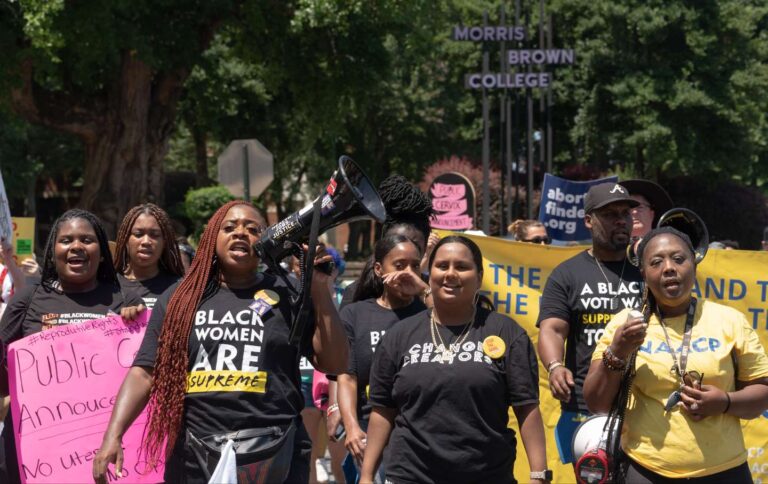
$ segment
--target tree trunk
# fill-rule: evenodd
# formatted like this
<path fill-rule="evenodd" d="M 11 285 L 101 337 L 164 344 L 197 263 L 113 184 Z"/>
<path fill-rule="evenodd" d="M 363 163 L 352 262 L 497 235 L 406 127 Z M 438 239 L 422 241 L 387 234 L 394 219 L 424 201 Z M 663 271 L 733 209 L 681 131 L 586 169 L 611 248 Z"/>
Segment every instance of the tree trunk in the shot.
<path fill-rule="evenodd" d="M 167 152 L 169 138 L 173 131 L 177 103 L 189 71 L 186 69 L 157 73 L 131 53 L 125 52 L 123 56 L 121 69 L 114 83 L 99 97 L 79 98 L 65 92 L 49 92 L 38 88 L 33 81 L 31 61 L 24 64 L 24 86 L 12 93 L 13 105 L 17 112 L 28 120 L 77 136 L 83 141 L 85 150 L 84 180 L 82 196 L 78 205 L 97 214 L 103 221 L 108 235 L 114 236 L 124 214 L 134 205 L 145 202 L 163 203 L 163 159 Z"/>

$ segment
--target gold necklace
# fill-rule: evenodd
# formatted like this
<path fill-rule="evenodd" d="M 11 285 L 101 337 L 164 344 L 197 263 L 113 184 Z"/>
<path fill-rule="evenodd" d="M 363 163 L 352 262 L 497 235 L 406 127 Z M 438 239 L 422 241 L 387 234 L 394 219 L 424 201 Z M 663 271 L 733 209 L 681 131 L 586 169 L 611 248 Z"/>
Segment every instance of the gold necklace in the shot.
<path fill-rule="evenodd" d="M 437 327 L 437 323 L 434 317 L 434 308 L 431 313 L 430 318 L 430 327 L 433 344 L 437 350 L 441 345 L 443 349 L 441 357 L 442 362 L 450 362 L 454 357 L 453 347 L 460 349 L 461 344 L 465 341 L 469 333 L 469 329 L 474 321 L 476 313 L 476 307 L 474 307 L 472 316 L 463 329 L 456 341 L 456 342 L 450 345 L 446 345 Z"/>

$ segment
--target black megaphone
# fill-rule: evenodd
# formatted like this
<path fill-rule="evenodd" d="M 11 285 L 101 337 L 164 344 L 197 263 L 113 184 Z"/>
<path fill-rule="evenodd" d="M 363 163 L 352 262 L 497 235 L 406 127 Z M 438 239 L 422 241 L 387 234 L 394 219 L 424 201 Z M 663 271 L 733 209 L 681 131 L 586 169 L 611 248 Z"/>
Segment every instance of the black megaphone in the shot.
<path fill-rule="evenodd" d="M 673 208 L 663 214 L 660 218 L 658 223 L 658 227 L 672 227 L 687 235 L 690 239 L 693 245 L 695 254 L 695 263 L 698 264 L 704 259 L 708 250 L 709 242 L 709 235 L 707 227 L 701 217 L 691 210 L 684 208 Z"/>
<path fill-rule="evenodd" d="M 311 203 L 272 226 L 268 227 L 254 246 L 255 251 L 268 266 L 276 267 L 283 258 L 293 253 L 297 245 L 306 240 L 310 232 L 313 214 L 313 208 L 319 201 L 320 209 L 319 234 L 340 224 L 369 217 L 383 224 L 386 217 L 386 210 L 376 189 L 365 174 L 350 157 L 342 155 L 338 161 L 338 168 L 333 174 L 324 192 Z"/>

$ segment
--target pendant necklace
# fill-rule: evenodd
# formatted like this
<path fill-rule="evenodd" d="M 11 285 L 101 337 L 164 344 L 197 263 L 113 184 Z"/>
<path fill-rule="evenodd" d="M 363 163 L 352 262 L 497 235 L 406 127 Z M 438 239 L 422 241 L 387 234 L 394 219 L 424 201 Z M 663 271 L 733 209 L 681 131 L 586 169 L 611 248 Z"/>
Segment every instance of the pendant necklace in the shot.
<path fill-rule="evenodd" d="M 606 282 L 608 288 L 611 284 L 597 257 L 594 252 L 591 254 L 597 266 Z M 623 260 L 622 268 L 619 279 L 619 284 L 617 290 L 618 291 L 621 287 L 623 283 L 623 276 L 627 260 L 626 256 Z M 611 304 L 610 310 L 614 311 L 618 309 L 618 304 L 617 302 L 618 294 L 612 296 L 610 300 Z"/>
<path fill-rule="evenodd" d="M 461 345 L 466 339 L 469 333 L 469 329 L 474 321 L 476 312 L 476 308 L 475 307 L 471 318 L 465 325 L 455 343 L 446 345 L 439 331 L 438 325 L 434 317 L 434 308 L 432 311 L 430 317 L 430 325 L 432 340 L 436 349 L 442 346 L 441 361 L 445 363 L 452 361 L 455 353 L 453 349 L 455 346 L 457 353 Z"/>

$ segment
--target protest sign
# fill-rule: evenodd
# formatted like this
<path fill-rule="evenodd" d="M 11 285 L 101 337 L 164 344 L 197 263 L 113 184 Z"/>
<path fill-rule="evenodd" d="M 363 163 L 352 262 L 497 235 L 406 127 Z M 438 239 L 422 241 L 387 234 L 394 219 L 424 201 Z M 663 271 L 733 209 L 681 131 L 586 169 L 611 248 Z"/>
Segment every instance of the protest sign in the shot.
<path fill-rule="evenodd" d="M 13 235 L 10 211 L 9 204 L 1 171 L 0 173 L 0 237 L 4 238 L 10 241 Z"/>
<path fill-rule="evenodd" d="M 460 173 L 448 172 L 435 177 L 430 186 L 429 193 L 435 214 L 431 221 L 431 226 L 438 229 L 461 230 L 473 229 L 475 217 L 475 193 L 474 188 L 470 180 Z"/>
<path fill-rule="evenodd" d="M 19 263 L 25 259 L 34 258 L 35 222 L 35 217 L 12 217 L 13 245 L 16 262 Z"/>
<path fill-rule="evenodd" d="M 535 344 L 538 340 L 538 329 L 535 324 L 538 316 L 540 298 L 549 276 L 558 264 L 588 247 L 558 247 L 509 241 L 494 237 L 468 236 L 482 249 L 484 270 L 481 293 L 489 297 L 498 312 L 508 315 L 524 328 Z M 727 305 L 741 311 L 752 324 L 764 348 L 768 348 L 768 252 L 733 250 L 710 250 L 702 263 L 697 266 L 697 277 L 693 292 L 694 296 Z M 554 428 L 560 416 L 560 405 L 552 396 L 548 384 L 547 373 L 540 362 L 539 367 L 540 407 L 546 435 L 548 467 L 554 471 L 554 482 L 574 482 L 573 466 L 560 464 L 554 436 Z M 741 420 L 748 455 L 748 463 L 755 483 L 768 482 L 768 411 L 753 420 Z M 529 468 L 526 455 L 518 444 L 515 475 L 519 482 L 528 482 Z M 510 427 L 517 429 L 514 413 L 510 410 Z M 440 232 L 441 237 L 451 232 Z"/>
<path fill-rule="evenodd" d="M 538 218 L 546 227 L 548 233 L 553 240 L 566 241 L 574 241 L 591 240 L 591 235 L 584 223 L 584 197 L 591 186 L 608 182 L 616 183 L 619 178 L 615 176 L 591 181 L 571 181 L 551 175 L 546 173 L 542 187 L 540 209 Z"/>
<path fill-rule="evenodd" d="M 92 465 L 108 423 L 119 387 L 132 363 L 143 337 L 150 311 L 144 311 L 137 321 L 129 323 L 116 315 L 79 324 L 65 325 L 28 336 L 8 346 L 8 367 L 12 413 L 20 474 L 23 483 L 75 483 L 92 482 Z M 137 483 L 163 482 L 163 469 L 149 470 L 138 454 L 147 415 L 143 411 L 123 437 L 124 463 L 122 477 L 118 478 L 111 468 L 108 475 L 110 481 Z"/>

